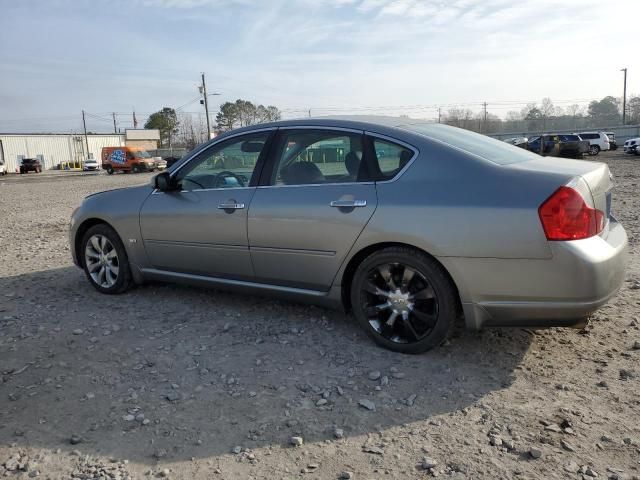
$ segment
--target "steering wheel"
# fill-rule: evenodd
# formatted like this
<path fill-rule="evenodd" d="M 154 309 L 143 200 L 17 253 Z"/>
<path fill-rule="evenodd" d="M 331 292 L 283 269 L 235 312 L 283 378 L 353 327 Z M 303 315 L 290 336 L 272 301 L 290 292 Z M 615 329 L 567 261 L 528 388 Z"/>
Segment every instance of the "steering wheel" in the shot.
<path fill-rule="evenodd" d="M 240 186 L 244 188 L 246 178 L 245 178 L 230 171 L 223 171 L 216 175 L 215 185 L 217 189 L 218 188 L 225 186 L 224 179 L 229 178 L 235 178 Z"/>

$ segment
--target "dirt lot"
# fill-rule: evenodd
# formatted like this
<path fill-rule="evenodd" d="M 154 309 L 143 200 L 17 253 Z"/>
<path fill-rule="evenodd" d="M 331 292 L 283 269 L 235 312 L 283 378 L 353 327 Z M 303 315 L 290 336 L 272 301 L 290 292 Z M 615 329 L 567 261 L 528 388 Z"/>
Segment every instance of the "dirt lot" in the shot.
<path fill-rule="evenodd" d="M 640 339 L 639 160 L 614 153 L 599 157 L 608 162 L 616 180 L 613 210 L 630 235 L 631 253 L 627 281 L 617 297 L 595 315 L 586 330 L 559 329 L 538 331 L 516 329 L 458 332 L 448 345 L 421 356 L 404 356 L 376 348 L 347 315 L 314 307 L 186 287 L 147 284 L 119 297 L 97 294 L 70 260 L 66 229 L 71 212 L 89 192 L 148 182 L 148 175 L 47 176 L 9 177 L 0 181 L 0 477 L 145 479 L 151 476 L 186 479 L 286 478 L 353 479 L 442 477 L 483 479 L 640 478 Z M 291 437 L 303 437 L 302 446 L 291 446 Z M 365 409 L 359 401 L 369 400 L 376 410 Z"/>

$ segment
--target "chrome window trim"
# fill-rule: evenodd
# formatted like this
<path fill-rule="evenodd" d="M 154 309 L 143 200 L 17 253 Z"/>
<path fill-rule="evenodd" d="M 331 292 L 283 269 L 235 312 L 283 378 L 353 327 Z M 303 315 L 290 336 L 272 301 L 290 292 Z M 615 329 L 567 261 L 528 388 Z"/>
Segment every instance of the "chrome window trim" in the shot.
<path fill-rule="evenodd" d="M 377 138 L 384 141 L 402 146 L 407 148 L 412 151 L 413 151 L 413 155 L 406 165 L 390 179 L 377 181 L 374 183 L 379 184 L 383 184 L 392 183 L 398 180 L 410 166 L 414 163 L 415 159 L 419 156 L 419 150 L 414 146 L 396 138 L 381 134 L 369 131 L 365 131 L 365 134 L 375 140 Z M 375 153 L 375 146 L 374 151 Z"/>
<path fill-rule="evenodd" d="M 285 185 L 266 185 L 254 187 L 259 189 L 276 188 L 285 188 L 308 187 L 333 186 L 358 185 L 374 185 L 375 183 L 374 181 L 356 182 L 337 182 L 325 183 L 307 184 Z"/>
<path fill-rule="evenodd" d="M 224 188 L 222 187 L 220 188 L 197 189 L 191 190 L 181 190 L 177 193 L 191 193 L 198 192 L 219 191 L 242 190 L 246 190 L 255 189 L 259 187 L 228 187 Z M 152 195 L 159 194 L 165 194 L 166 192 L 155 189 L 152 193 Z"/>
<path fill-rule="evenodd" d="M 309 130 L 307 129 L 330 131 L 338 131 L 350 133 L 356 133 L 361 135 L 366 132 L 364 130 L 344 127 L 326 126 L 318 125 L 299 125 L 295 126 L 284 126 L 279 128 L 279 130 Z"/>

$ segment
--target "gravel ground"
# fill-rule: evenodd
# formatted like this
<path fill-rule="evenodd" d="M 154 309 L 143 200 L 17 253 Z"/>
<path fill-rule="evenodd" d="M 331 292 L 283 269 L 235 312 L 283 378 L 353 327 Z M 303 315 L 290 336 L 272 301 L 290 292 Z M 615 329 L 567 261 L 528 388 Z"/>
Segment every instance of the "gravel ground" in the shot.
<path fill-rule="evenodd" d="M 347 315 L 314 307 L 207 290 L 158 284 L 147 285 L 120 296 L 104 296 L 92 289 L 68 256 L 67 223 L 73 209 L 90 192 L 147 182 L 149 175 L 33 175 L 0 179 L 0 477 L 83 478 L 136 478 L 209 479 L 264 478 L 354 479 L 443 477 L 485 479 L 640 478 L 640 366 L 640 295 L 638 160 L 616 152 L 598 157 L 608 162 L 615 177 L 614 212 L 630 233 L 631 251 L 627 280 L 616 298 L 595 314 L 585 330 L 488 329 L 481 332 L 458 331 L 447 345 L 421 356 L 404 356 L 376 348 Z"/>

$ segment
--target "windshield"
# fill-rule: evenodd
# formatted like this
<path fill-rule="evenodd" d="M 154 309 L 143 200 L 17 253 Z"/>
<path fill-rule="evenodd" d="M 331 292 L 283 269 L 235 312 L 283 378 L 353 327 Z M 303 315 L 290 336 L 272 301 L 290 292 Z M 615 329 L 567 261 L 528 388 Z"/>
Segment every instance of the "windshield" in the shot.
<path fill-rule="evenodd" d="M 500 165 L 505 165 L 532 160 L 538 158 L 536 154 L 527 151 L 523 149 L 489 137 L 462 129 L 440 124 L 414 124 L 399 126 L 405 129 L 445 143 L 481 157 L 487 160 Z"/>
<path fill-rule="evenodd" d="M 140 151 L 136 151 L 132 152 L 135 158 L 151 158 L 151 155 L 146 151 L 142 150 Z"/>

